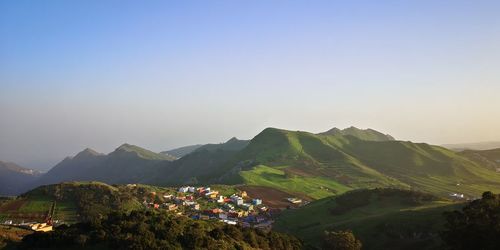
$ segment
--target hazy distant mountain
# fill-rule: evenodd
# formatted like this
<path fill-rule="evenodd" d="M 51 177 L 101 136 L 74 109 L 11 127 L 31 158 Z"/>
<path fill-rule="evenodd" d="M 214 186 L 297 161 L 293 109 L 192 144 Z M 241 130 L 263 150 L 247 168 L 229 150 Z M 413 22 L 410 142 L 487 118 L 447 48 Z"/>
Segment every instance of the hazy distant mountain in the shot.
<path fill-rule="evenodd" d="M 235 151 L 243 149 L 249 142 L 249 140 L 240 140 L 235 137 L 233 137 L 226 142 L 217 144 L 200 144 L 187 146 L 161 152 L 163 154 L 176 157 L 177 158 L 181 158 L 187 155 L 196 151 L 209 150 L 209 151 L 220 150 L 224 150 Z"/>
<path fill-rule="evenodd" d="M 395 140 L 391 135 L 382 133 L 372 129 L 360 129 L 355 127 L 351 127 L 341 130 L 337 128 L 333 128 L 325 132 L 319 134 L 322 135 L 339 135 L 344 136 L 348 135 L 356 137 L 359 139 L 363 140 L 374 141 L 391 141 Z"/>
<path fill-rule="evenodd" d="M 474 150 L 488 150 L 493 149 L 500 148 L 500 142 L 496 141 L 492 141 L 494 142 L 484 142 L 472 143 L 452 144 L 445 144 L 442 146 L 452 150 L 458 151 L 467 150 L 465 149 Z"/>
<path fill-rule="evenodd" d="M 238 151 L 242 149 L 248 145 L 250 141 L 248 140 L 240 140 L 235 137 L 233 137 L 227 141 L 223 143 L 215 144 L 207 144 L 200 147 L 195 150 L 196 151 L 201 151 L 205 150 L 212 151 L 221 150 L 234 151 Z"/>
<path fill-rule="evenodd" d="M 176 157 L 177 158 L 181 158 L 186 155 L 193 152 L 194 151 L 204 145 L 200 144 L 196 144 L 198 145 L 183 146 L 185 147 L 176 148 L 174 149 L 161 152 L 163 154 L 164 154 Z"/>
<path fill-rule="evenodd" d="M 30 184 L 36 180 L 41 174 L 41 172 L 35 170 L 24 168 L 13 163 L 6 162 L 0 161 L 0 195 L 16 195 L 23 192 L 27 191 L 31 188 Z"/>
<path fill-rule="evenodd" d="M 98 153 L 91 149 L 86 149 L 78 154 L 74 157 L 68 157 L 48 171 L 44 176 L 40 178 L 39 183 L 44 184 L 58 183 L 64 181 L 84 181 L 89 180 L 101 181 L 109 183 L 119 183 L 138 182 L 142 179 L 144 175 L 154 174 L 150 172 L 157 163 L 164 161 L 170 162 L 173 158 L 165 155 L 157 153 L 129 144 L 123 144 L 114 151 L 107 155 Z"/>

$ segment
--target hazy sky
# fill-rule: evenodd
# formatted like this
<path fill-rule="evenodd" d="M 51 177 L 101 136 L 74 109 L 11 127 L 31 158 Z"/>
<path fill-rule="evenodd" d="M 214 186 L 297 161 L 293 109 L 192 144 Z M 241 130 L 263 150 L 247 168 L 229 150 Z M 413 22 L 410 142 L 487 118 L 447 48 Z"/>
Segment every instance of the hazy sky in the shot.
<path fill-rule="evenodd" d="M 308 1 L 36 1 L 0 0 L 0 160 L 16 162 L 25 166 L 45 169 L 88 146 L 106 154 L 126 141 L 157 151 L 195 143 L 222 142 L 233 136 L 251 138 L 267 126 L 318 132 L 334 127 L 355 126 L 380 130 L 403 140 L 423 141 L 435 144 L 500 140 L 500 1 Z"/>

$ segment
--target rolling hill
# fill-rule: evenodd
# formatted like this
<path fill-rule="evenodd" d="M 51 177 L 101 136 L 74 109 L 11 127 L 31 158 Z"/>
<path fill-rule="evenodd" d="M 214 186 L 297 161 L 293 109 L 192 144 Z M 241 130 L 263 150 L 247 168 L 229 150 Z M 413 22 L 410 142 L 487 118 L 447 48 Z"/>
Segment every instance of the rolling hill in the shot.
<path fill-rule="evenodd" d="M 318 248 L 325 230 L 344 230 L 351 229 L 354 233 L 363 243 L 363 249 L 439 249 L 442 243 L 439 237 L 439 231 L 443 228 L 444 221 L 443 212 L 457 209 L 461 207 L 462 203 L 454 203 L 428 194 L 410 191 L 391 189 L 376 189 L 372 190 L 360 190 L 352 191 L 336 197 L 331 197 L 315 201 L 308 205 L 298 209 L 286 210 L 277 220 L 273 228 L 278 231 L 289 233 L 300 238 L 312 248 Z"/>
<path fill-rule="evenodd" d="M 24 168 L 13 163 L 6 162 L 0 161 L 0 195 L 16 195 L 23 192 L 29 190 L 29 187 L 42 173 L 38 171 L 30 169 Z"/>

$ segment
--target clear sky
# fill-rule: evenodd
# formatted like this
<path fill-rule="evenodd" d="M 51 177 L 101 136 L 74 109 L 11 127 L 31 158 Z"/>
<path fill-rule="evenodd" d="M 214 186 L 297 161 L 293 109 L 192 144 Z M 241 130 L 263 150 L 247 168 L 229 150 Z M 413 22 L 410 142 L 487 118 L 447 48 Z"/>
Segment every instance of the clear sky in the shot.
<path fill-rule="evenodd" d="M 42 1 L 0 0 L 0 160 L 16 162 L 24 166 L 47 169 L 67 155 L 73 155 L 87 146 L 106 153 L 126 142 L 158 151 L 195 143 L 222 142 L 233 136 L 249 139 L 268 126 L 318 132 L 334 127 L 369 127 L 394 135 L 397 139 L 428 142 L 434 144 L 500 140 L 500 1 L 171 1 Z"/>

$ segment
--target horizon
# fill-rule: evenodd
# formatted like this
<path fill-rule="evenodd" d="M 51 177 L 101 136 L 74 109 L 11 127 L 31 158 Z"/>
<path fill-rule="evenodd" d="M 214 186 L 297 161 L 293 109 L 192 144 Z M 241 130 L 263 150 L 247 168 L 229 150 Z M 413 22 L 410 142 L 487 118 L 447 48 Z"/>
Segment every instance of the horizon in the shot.
<path fill-rule="evenodd" d="M 109 152 L 125 142 L 157 152 L 193 144 L 222 142 L 232 137 L 250 139 L 267 127 L 318 133 L 336 127 L 371 128 L 399 139 L 439 145 L 500 141 L 500 119 L 498 115 L 500 84 L 500 30 L 499 1 L 475 3 L 464 1 L 421 1 L 412 3 L 368 2 L 295 1 L 286 3 L 258 1 L 252 3 L 187 1 L 135 3 L 131 1 L 32 2 L 24 1 L 1 1 L 0 6 L 0 121 L 0 160 L 39 170 L 47 170 L 63 159 L 88 147 L 100 152 Z"/>

